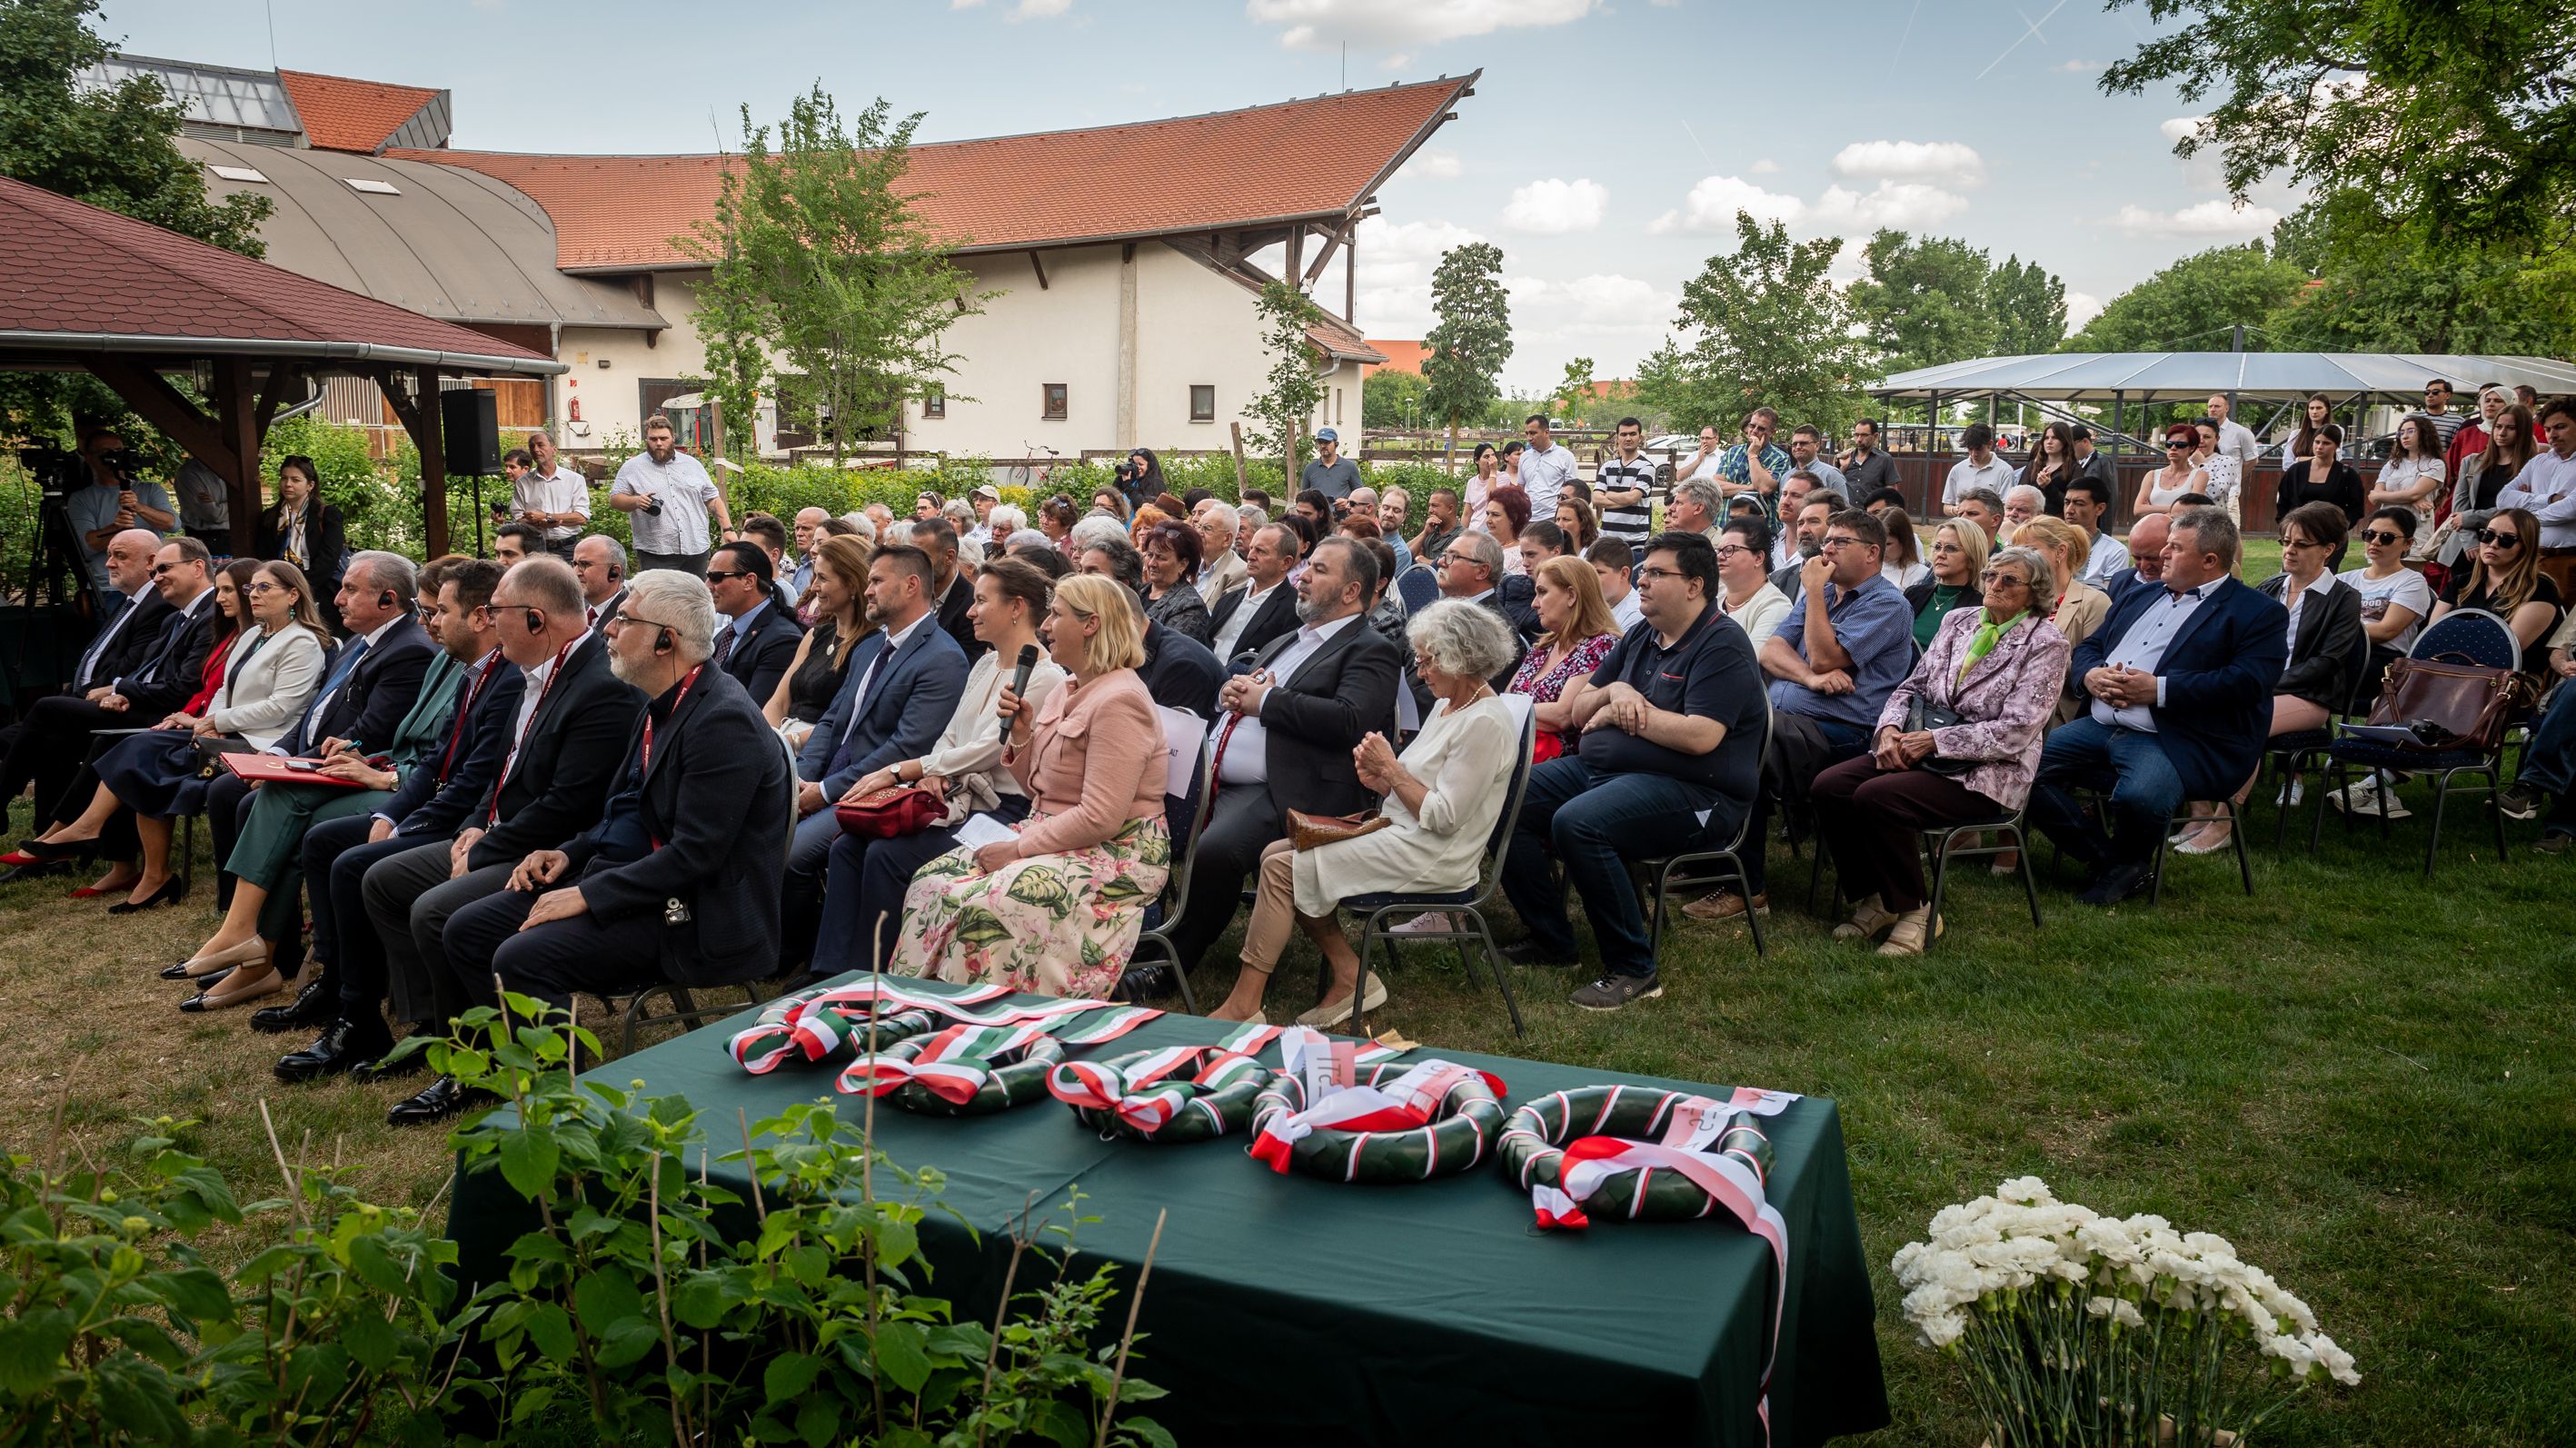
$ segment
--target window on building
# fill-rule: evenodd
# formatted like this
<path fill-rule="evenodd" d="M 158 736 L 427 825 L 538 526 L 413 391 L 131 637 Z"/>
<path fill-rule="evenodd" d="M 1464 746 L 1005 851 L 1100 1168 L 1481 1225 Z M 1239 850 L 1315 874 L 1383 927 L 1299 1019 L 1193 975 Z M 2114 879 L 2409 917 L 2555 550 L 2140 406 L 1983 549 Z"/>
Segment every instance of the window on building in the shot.
<path fill-rule="evenodd" d="M 1212 422 L 1215 418 L 1215 387 L 1208 384 L 1192 384 L 1189 390 L 1190 411 L 1189 417 L 1192 422 Z"/>
<path fill-rule="evenodd" d="M 946 414 L 944 388 L 934 385 L 925 392 L 923 399 L 923 417 L 928 418 L 944 418 Z"/>
<path fill-rule="evenodd" d="M 1042 420 L 1065 420 L 1068 415 L 1068 389 L 1065 383 L 1043 383 L 1042 388 Z"/>
<path fill-rule="evenodd" d="M 1343 388 L 1336 387 L 1333 391 L 1333 409 L 1335 425 L 1339 427 L 1343 422 Z"/>

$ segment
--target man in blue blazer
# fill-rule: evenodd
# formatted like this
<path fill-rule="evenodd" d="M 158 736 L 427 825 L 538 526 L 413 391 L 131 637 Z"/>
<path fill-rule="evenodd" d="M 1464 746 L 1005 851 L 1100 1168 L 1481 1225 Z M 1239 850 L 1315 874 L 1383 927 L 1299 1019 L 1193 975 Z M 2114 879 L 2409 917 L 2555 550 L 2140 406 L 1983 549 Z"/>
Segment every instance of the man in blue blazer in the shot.
<path fill-rule="evenodd" d="M 2030 821 L 2096 874 L 2080 901 L 2114 905 L 2145 883 L 2158 836 L 2187 801 L 2227 799 L 2255 773 L 2269 730 L 2272 694 L 2288 658 L 2284 606 L 2231 577 L 2238 554 L 2238 531 L 2222 509 L 2196 506 L 2172 520 L 2160 587 L 2138 586 L 2123 594 L 2099 629 L 2076 648 L 2070 667 L 2092 701 L 2090 712 L 2051 733 L 2044 748 L 2029 805 Z M 2109 791 L 2105 819 L 2087 818 L 2071 791 L 2076 787 Z"/>
<path fill-rule="evenodd" d="M 935 621 L 934 564 L 921 548 L 898 546 L 878 549 L 871 560 L 865 612 L 873 631 L 851 647 L 838 696 L 808 737 L 797 759 L 797 825 L 787 864 L 782 925 L 784 962 L 809 956 L 831 847 L 840 834 L 834 808 L 857 781 L 879 767 L 926 753 L 946 727 L 964 690 L 970 666 L 964 651 Z"/>

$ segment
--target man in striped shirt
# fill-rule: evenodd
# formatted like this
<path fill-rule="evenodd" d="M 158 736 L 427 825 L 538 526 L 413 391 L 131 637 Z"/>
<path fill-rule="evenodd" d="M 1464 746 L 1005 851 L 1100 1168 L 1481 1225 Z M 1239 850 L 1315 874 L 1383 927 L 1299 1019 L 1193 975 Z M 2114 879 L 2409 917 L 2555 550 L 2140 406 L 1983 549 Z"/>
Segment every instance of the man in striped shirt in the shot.
<path fill-rule="evenodd" d="M 1654 464 L 1641 455 L 1642 427 L 1638 417 L 1622 417 L 1614 432 L 1615 455 L 1602 463 L 1597 472 L 1594 497 L 1600 508 L 1602 534 L 1633 546 L 1642 544 L 1650 535 L 1651 499 L 1656 479 Z"/>

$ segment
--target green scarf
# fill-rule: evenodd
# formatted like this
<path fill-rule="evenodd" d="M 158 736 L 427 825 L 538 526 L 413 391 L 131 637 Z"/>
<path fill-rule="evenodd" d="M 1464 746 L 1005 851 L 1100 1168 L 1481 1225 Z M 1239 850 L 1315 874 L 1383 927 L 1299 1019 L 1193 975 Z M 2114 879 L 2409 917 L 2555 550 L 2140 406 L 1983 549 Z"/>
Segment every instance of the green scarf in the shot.
<path fill-rule="evenodd" d="M 1997 620 L 1989 608 L 1983 611 L 1983 620 L 1973 632 L 1959 671 L 1958 679 L 1963 681 L 1967 672 L 1993 649 L 2005 632 L 2032 616 L 2031 611 L 2027 609 L 2006 619 Z"/>

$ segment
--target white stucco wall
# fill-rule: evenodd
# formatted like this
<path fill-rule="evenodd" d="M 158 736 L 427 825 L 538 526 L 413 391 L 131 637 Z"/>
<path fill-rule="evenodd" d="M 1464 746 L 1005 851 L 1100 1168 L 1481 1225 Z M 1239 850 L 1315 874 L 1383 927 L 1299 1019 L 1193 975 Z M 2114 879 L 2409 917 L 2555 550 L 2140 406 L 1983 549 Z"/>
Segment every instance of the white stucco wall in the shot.
<path fill-rule="evenodd" d="M 702 378 L 706 364 L 705 350 L 694 325 L 697 304 L 695 288 L 703 272 L 656 273 L 654 288 L 654 308 L 672 324 L 648 347 L 643 332 L 566 328 L 561 335 L 556 358 L 572 368 L 558 383 L 557 406 L 566 419 L 563 446 L 574 451 L 598 450 L 622 433 L 634 445 L 640 445 L 639 384 L 647 379 Z M 573 400 L 581 402 L 579 424 L 569 420 Z"/>

